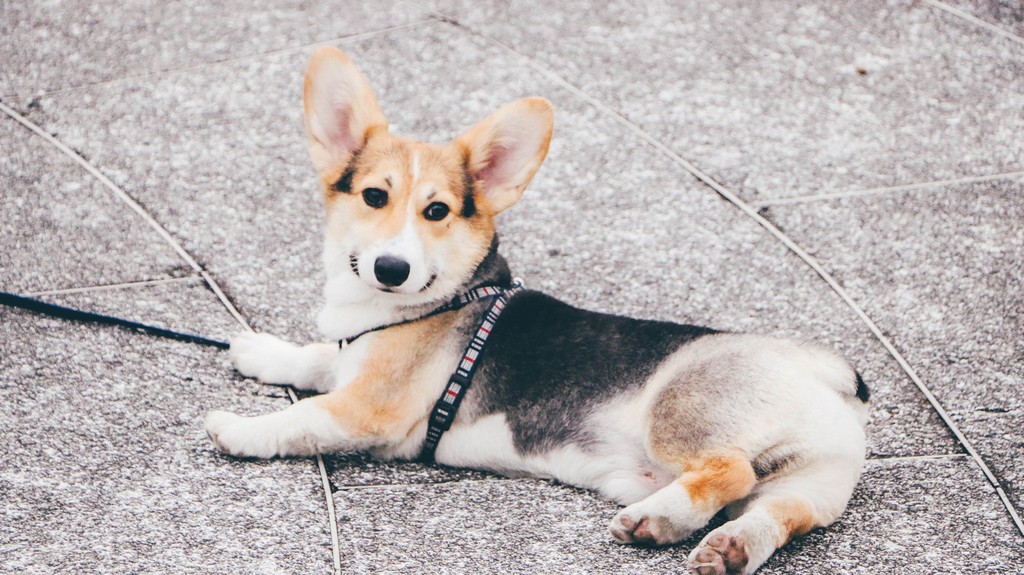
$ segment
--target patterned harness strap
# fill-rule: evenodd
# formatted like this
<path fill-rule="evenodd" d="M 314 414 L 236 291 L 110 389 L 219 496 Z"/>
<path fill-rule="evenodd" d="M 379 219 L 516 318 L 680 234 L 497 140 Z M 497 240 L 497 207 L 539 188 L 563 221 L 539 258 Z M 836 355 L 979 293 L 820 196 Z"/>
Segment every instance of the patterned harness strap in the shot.
<path fill-rule="evenodd" d="M 456 296 L 446 303 L 419 317 L 382 325 L 365 330 L 355 335 L 339 340 L 339 348 L 345 348 L 359 338 L 366 334 L 419 321 L 445 312 L 460 309 L 473 301 L 502 294 L 522 286 L 521 280 L 514 278 L 512 288 L 507 289 L 494 285 L 484 285 L 476 287 Z"/>
<path fill-rule="evenodd" d="M 469 300 L 496 296 L 464 353 L 456 369 L 451 376 L 441 396 L 435 404 L 428 421 L 428 428 L 425 441 L 421 451 L 420 459 L 425 462 L 433 462 L 436 449 L 443 434 L 451 427 L 463 398 L 471 383 L 487 340 L 495 324 L 511 297 L 523 289 L 521 280 L 515 279 L 511 288 L 503 289 L 486 286 L 478 290 L 489 290 Z M 460 297 L 470 296 L 475 289 Z"/>

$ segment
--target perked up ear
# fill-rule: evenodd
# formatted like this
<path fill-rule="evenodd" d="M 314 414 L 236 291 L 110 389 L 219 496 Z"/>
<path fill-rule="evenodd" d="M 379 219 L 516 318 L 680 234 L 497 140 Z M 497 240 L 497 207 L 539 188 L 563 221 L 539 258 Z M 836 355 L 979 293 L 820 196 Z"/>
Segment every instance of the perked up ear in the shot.
<path fill-rule="evenodd" d="M 455 142 L 466 154 L 470 174 L 477 183 L 478 201 L 482 208 L 492 214 L 500 212 L 516 203 L 545 158 L 553 131 L 553 108 L 545 98 L 534 97 L 520 100 L 506 105 L 457 138 Z"/>
<path fill-rule="evenodd" d="M 387 122 L 379 107 L 368 82 L 360 71 L 343 52 L 334 47 L 326 46 L 315 51 L 308 67 L 304 84 L 304 112 L 310 152 L 314 164 L 320 172 L 338 171 L 346 166 L 354 153 L 360 150 L 367 140 L 372 129 L 387 128 Z"/>

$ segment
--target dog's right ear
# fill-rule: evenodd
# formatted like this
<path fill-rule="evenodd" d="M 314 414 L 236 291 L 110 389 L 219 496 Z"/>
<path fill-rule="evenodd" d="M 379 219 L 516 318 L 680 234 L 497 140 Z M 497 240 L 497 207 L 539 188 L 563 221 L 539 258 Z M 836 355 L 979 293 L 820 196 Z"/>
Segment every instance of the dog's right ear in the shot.
<path fill-rule="evenodd" d="M 304 103 L 305 123 L 309 140 L 309 149 L 314 164 L 321 173 L 336 174 L 344 169 L 354 154 L 362 148 L 372 131 L 376 129 L 387 129 L 387 122 L 365 77 L 343 52 L 331 46 L 324 46 L 315 51 L 308 67 L 304 84 Z"/>

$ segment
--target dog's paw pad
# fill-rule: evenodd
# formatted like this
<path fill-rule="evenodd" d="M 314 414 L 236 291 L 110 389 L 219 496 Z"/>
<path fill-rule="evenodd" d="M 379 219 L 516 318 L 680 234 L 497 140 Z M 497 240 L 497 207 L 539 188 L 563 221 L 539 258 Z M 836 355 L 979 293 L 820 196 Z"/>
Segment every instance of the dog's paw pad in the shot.
<path fill-rule="evenodd" d="M 666 529 L 666 518 L 653 518 L 645 515 L 634 518 L 626 509 L 615 516 L 609 526 L 610 533 L 617 542 L 625 544 L 631 544 L 645 546 L 658 546 L 674 542 L 677 538 L 669 533 L 670 529 Z"/>
<path fill-rule="evenodd" d="M 737 535 L 714 534 L 699 545 L 690 555 L 688 565 L 691 574 L 698 575 L 736 575 L 744 572 L 748 559 L 743 538 Z"/>

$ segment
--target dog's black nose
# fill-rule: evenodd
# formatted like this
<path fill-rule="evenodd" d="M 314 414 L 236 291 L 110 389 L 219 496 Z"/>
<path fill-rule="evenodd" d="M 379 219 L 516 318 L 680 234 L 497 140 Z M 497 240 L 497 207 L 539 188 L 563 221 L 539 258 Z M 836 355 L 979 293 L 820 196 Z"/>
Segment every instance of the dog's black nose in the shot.
<path fill-rule="evenodd" d="M 396 257 L 385 255 L 378 257 L 374 265 L 374 272 L 377 279 L 383 284 L 390 287 L 395 287 L 400 285 L 408 278 L 410 270 L 410 266 L 408 262 Z"/>

